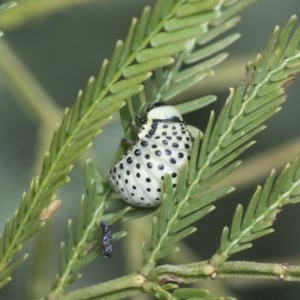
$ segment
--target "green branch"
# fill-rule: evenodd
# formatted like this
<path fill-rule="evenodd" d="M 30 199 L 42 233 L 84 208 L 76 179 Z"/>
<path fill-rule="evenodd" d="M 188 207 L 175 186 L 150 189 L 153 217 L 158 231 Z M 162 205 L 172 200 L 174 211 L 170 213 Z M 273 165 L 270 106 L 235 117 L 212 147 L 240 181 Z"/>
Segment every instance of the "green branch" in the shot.
<path fill-rule="evenodd" d="M 68 175 L 75 160 L 79 158 L 91 144 L 93 138 L 100 133 L 103 126 L 112 116 L 124 106 L 126 100 L 143 91 L 143 85 L 155 70 L 164 70 L 167 66 L 172 65 L 180 54 L 189 50 L 199 43 L 203 42 L 200 37 L 202 36 L 209 40 L 230 28 L 236 23 L 237 19 L 227 20 L 254 0 L 233 1 L 225 2 L 220 0 L 206 1 L 191 1 L 158 0 L 153 9 L 146 7 L 139 20 L 133 20 L 124 42 L 118 41 L 109 61 L 104 61 L 97 78 L 90 78 L 84 90 L 80 91 L 73 107 L 65 111 L 62 122 L 57 128 L 54 133 L 49 151 L 45 155 L 40 176 L 34 178 L 27 193 L 23 197 L 18 210 L 11 220 L 6 223 L 4 233 L 0 239 L 0 283 L 5 281 L 7 275 L 6 271 L 14 255 L 20 251 L 23 243 L 40 229 L 45 223 L 40 217 L 41 213 L 52 201 L 56 192 L 60 187 L 68 182 Z M 183 71 L 178 73 L 177 81 L 184 76 L 186 85 L 199 77 L 194 74 L 195 68 L 191 67 L 189 72 Z M 235 35 L 215 46 L 217 51 L 225 47 L 236 39 Z M 215 60 L 211 60 L 202 67 L 209 69 L 221 61 L 217 55 Z M 207 53 L 199 53 L 190 61 L 192 62 L 207 56 Z M 226 23 L 224 29 L 214 25 L 222 23 Z M 173 87 L 178 90 L 178 83 L 174 78 Z M 208 34 L 215 27 L 214 34 Z M 179 82 L 179 90 L 183 89 Z M 221 57 L 225 57 L 223 53 Z"/>
<path fill-rule="evenodd" d="M 300 202 L 300 158 L 287 166 L 277 178 L 273 170 L 263 187 L 258 187 L 245 211 L 240 204 L 237 208 L 230 227 L 224 227 L 219 248 L 210 260 L 190 264 L 155 266 L 159 260 L 178 250 L 178 242 L 197 230 L 193 224 L 214 210 L 214 202 L 232 191 L 232 187 L 213 189 L 218 182 L 229 174 L 239 164 L 238 157 L 254 143 L 253 138 L 265 128 L 264 122 L 279 111 L 285 98 L 284 88 L 300 70 L 300 26 L 295 30 L 296 17 L 292 17 L 282 29 L 276 28 L 265 51 L 253 62 L 248 63 L 246 78 L 239 88 L 232 89 L 218 119 L 212 111 L 203 139 L 199 132 L 195 133 L 190 163 L 179 170 L 176 192 L 169 175 L 165 175 L 162 204 L 157 215 L 153 219 L 151 240 L 143 249 L 144 262 L 140 272 L 64 294 L 66 287 L 80 277 L 80 270 L 99 255 L 99 220 L 103 218 L 112 224 L 123 217 L 138 216 L 151 213 L 116 202 L 106 205 L 111 195 L 111 190 L 90 163 L 87 174 L 87 196 L 82 198 L 76 229 L 70 220 L 67 243 L 62 244 L 60 267 L 52 292 L 48 295 L 47 300 L 115 299 L 133 296 L 143 292 L 160 299 L 190 299 L 197 298 L 210 299 L 208 292 L 198 289 L 179 288 L 182 283 L 192 283 L 211 278 L 279 279 L 289 281 L 300 281 L 300 266 L 290 266 L 278 264 L 238 261 L 226 262 L 230 255 L 251 247 L 252 241 L 272 232 L 272 225 L 282 206 Z M 139 20 L 133 20 L 125 41 L 118 41 L 110 60 L 104 62 L 97 77 L 89 80 L 84 90 L 80 91 L 73 107 L 66 110 L 62 121 L 54 133 L 50 148 L 45 156 L 40 176 L 33 179 L 28 191 L 23 197 L 19 208 L 12 219 L 7 222 L 0 240 L 0 286 L 9 282 L 11 273 L 25 260 L 26 254 L 12 263 L 13 257 L 21 250 L 22 244 L 46 223 L 41 213 L 48 207 L 50 211 L 55 192 L 68 181 L 68 175 L 75 160 L 90 146 L 93 139 L 101 131 L 104 124 L 120 109 L 123 125 L 126 129 L 133 115 L 142 103 L 157 100 L 169 101 L 173 97 L 213 72 L 213 68 L 227 57 L 227 53 L 217 53 L 238 38 L 237 34 L 230 35 L 219 41 L 208 43 L 235 25 L 238 20 L 234 15 L 253 0 L 191 0 L 158 0 L 153 9 L 146 7 Z M 213 101 L 213 96 L 178 106 L 182 112 L 188 112 Z M 120 231 L 113 234 L 114 241 L 123 237 L 125 233 Z M 118 209 L 113 209 L 115 203 Z"/>
<path fill-rule="evenodd" d="M 273 232 L 272 226 L 278 214 L 284 206 L 299 203 L 300 201 L 300 159 L 298 156 L 293 163 L 287 165 L 277 179 L 275 178 L 276 172 L 272 171 L 263 187 L 259 186 L 253 195 L 245 213 L 243 215 L 243 209 L 242 205 L 238 205 L 233 218 L 231 228 L 225 227 L 222 233 L 220 247 L 210 261 L 214 265 L 222 264 L 229 256 L 237 252 L 250 248 L 252 245 L 252 241 Z"/>
<path fill-rule="evenodd" d="M 75 300 L 100 298 L 104 300 L 109 299 L 117 299 L 120 297 L 132 296 L 147 290 L 152 289 L 152 294 L 159 293 L 161 288 L 156 288 L 172 282 L 173 284 L 193 283 L 212 278 L 251 279 L 280 280 L 296 282 L 300 282 L 300 266 L 292 266 L 275 263 L 260 263 L 244 261 L 238 261 L 226 262 L 220 266 L 215 267 L 207 261 L 202 262 L 175 266 L 171 265 L 163 265 L 155 268 L 151 273 L 148 278 L 140 274 L 132 274 L 103 283 L 68 293 L 59 297 L 58 300 Z M 167 293 L 162 288 L 162 293 Z M 177 287 L 174 285 L 173 288 Z M 46 299 L 51 300 L 51 298 Z"/>
<path fill-rule="evenodd" d="M 165 176 L 162 204 L 158 216 L 153 218 L 151 242 L 143 248 L 144 261 L 140 274 L 131 275 L 111 281 L 111 290 L 107 290 L 107 284 L 99 284 L 90 289 L 75 291 L 64 296 L 60 299 L 91 299 L 99 297 L 103 299 L 111 299 L 125 296 L 129 293 L 135 294 L 143 291 L 160 299 L 177 299 L 168 288 L 175 289 L 182 283 L 191 283 L 210 278 L 231 278 L 276 279 L 291 281 L 300 281 L 300 267 L 266 263 L 244 262 L 225 262 L 229 255 L 250 247 L 253 240 L 271 232 L 274 220 L 283 205 L 294 204 L 300 201 L 299 158 L 286 167 L 275 181 L 275 172 L 272 172 L 263 188 L 258 188 L 244 215 L 242 206 L 238 206 L 230 229 L 225 228 L 222 235 L 220 248 L 211 260 L 178 266 L 167 265 L 155 267 L 158 261 L 177 250 L 178 241 L 193 233 L 197 229 L 191 225 L 214 210 L 213 202 L 233 190 L 230 187 L 211 191 L 212 187 L 234 169 L 238 164 L 237 157 L 254 143 L 253 137 L 265 128 L 264 122 L 280 110 L 285 97 L 284 87 L 300 70 L 300 27 L 294 30 L 296 18 L 292 17 L 282 29 L 276 28 L 265 51 L 253 62 L 249 62 L 245 81 L 236 89 L 232 90 L 216 122 L 212 112 L 200 147 L 200 134 L 195 136 L 189 168 L 185 166 L 178 172 L 178 181 L 176 193 L 173 188 L 170 176 Z M 131 277 L 133 281 L 126 291 L 123 283 Z M 163 96 L 164 85 L 158 85 L 159 97 Z M 169 85 L 174 74 L 170 72 L 167 77 Z M 188 295 L 189 291 L 179 288 L 182 295 Z"/>
<path fill-rule="evenodd" d="M 53 298 L 58 297 L 62 294 L 66 287 L 81 277 L 80 270 L 86 265 L 90 263 L 99 256 L 101 252 L 99 240 L 100 228 L 99 224 L 100 220 L 104 219 L 110 223 L 110 225 L 120 220 L 130 209 L 128 206 L 112 216 L 104 215 L 105 207 L 111 195 L 110 191 L 104 188 L 103 180 L 90 159 L 86 166 L 86 195 L 82 197 L 79 209 L 78 219 L 75 225 L 71 219 L 68 223 L 68 236 L 66 242 L 61 243 L 60 260 L 60 265 L 58 274 L 56 275 L 52 290 L 48 297 Z M 113 234 L 113 240 L 115 241 L 123 237 L 126 233 L 120 231 Z"/>
<path fill-rule="evenodd" d="M 40 218 L 41 213 L 51 202 L 56 191 L 69 180 L 68 175 L 75 160 L 79 158 L 91 144 L 94 137 L 100 133 L 103 126 L 111 117 L 125 105 L 125 101 L 143 90 L 143 84 L 155 69 L 161 69 L 174 63 L 176 55 L 185 50 L 191 40 L 196 38 L 203 33 L 208 22 L 194 17 L 202 14 L 201 1 L 190 3 L 184 0 L 174 1 L 158 0 L 153 9 L 145 8 L 141 16 L 140 20 L 134 19 L 129 30 L 126 40 L 117 42 L 115 49 L 109 61 L 104 61 L 98 76 L 89 80 L 85 89 L 79 92 L 77 100 L 72 108 L 66 110 L 62 121 L 54 133 L 50 148 L 45 156 L 40 176 L 33 179 L 28 192 L 24 196 L 18 210 L 11 220 L 6 223 L 4 233 L 0 239 L 0 282 L 6 280 L 6 271 L 14 255 L 21 249 L 23 242 L 29 238 L 45 224 Z M 205 10 L 214 11 L 220 0 L 215 0 L 205 4 Z M 244 0 L 239 6 L 243 7 L 252 0 Z M 212 21 L 221 16 L 212 15 Z M 181 22 L 191 20 L 192 22 Z M 169 47 L 166 52 L 167 43 Z"/>
<path fill-rule="evenodd" d="M 278 279 L 286 281 L 299 282 L 300 280 L 300 266 L 296 266 L 276 263 L 261 263 L 245 261 L 236 261 L 226 262 L 219 266 L 213 266 L 208 260 L 203 262 L 180 265 L 175 266 L 171 265 L 163 265 L 156 268 L 154 272 L 153 276 L 157 276 L 157 280 L 164 281 L 165 278 L 173 278 L 173 279 L 183 283 L 191 283 L 198 282 L 203 279 L 214 278 L 212 279 L 221 278 L 229 278 L 233 279 L 237 278 L 242 279 L 262 279 L 266 280 L 273 279 Z"/>
<path fill-rule="evenodd" d="M 47 300 L 80 300 L 84 299 L 86 300 L 91 299 L 91 300 L 96 298 L 105 300 L 108 299 L 119 299 L 136 295 L 142 290 L 142 286 L 145 282 L 145 277 L 139 274 L 134 273 L 123 277 L 108 281 L 107 282 L 92 286 L 68 293 L 57 298 L 47 298 Z"/>
<path fill-rule="evenodd" d="M 300 70 L 300 52 L 299 48 L 300 38 L 300 27 L 292 34 L 296 21 L 296 17 L 292 17 L 283 29 L 276 28 L 265 51 L 255 61 L 249 63 L 245 81 L 236 89 L 232 89 L 230 94 L 217 120 L 214 122 L 214 113 L 211 114 L 200 149 L 199 144 L 199 137 L 195 139 L 188 174 L 183 169 L 175 195 L 169 183 L 165 182 L 165 197 L 159 213 L 158 219 L 154 219 L 152 230 L 152 237 L 150 245 L 144 249 L 144 264 L 146 274 L 155 265 L 158 260 L 176 250 L 176 243 L 196 230 L 185 217 L 193 213 L 198 215 L 194 215 L 193 223 L 214 209 L 212 202 L 233 190 L 229 188 L 215 191 L 216 195 L 212 192 L 207 193 L 213 186 L 226 176 L 240 163 L 236 159 L 254 143 L 253 137 L 266 128 L 264 122 L 280 110 L 285 97 L 284 87 Z M 213 261 L 223 261 L 228 255 L 226 251 L 230 251 L 239 242 L 239 238 L 244 240 L 251 239 L 248 235 L 250 229 L 242 232 L 241 237 L 237 236 L 236 231 L 233 226 L 231 237 L 232 244 L 228 243 L 224 246 L 229 233 L 225 229 L 218 260 L 215 256 Z M 278 208 L 287 199 L 281 199 L 283 195 L 279 195 L 278 203 L 271 206 L 258 219 L 260 227 L 267 213 L 272 217 L 276 212 L 273 207 Z M 265 231 L 257 232 L 252 238 L 256 238 L 270 232 L 267 226 Z M 245 243 L 238 249 L 242 250 L 250 244 Z M 296 172 L 298 166 L 293 166 L 290 172 Z M 289 187 L 293 190 L 297 188 L 297 186 L 287 187 L 287 194 Z M 238 215 L 236 223 L 240 220 L 240 210 Z M 269 218 L 265 223 L 270 226 Z M 192 211 L 190 204 L 195 205 Z M 206 195 L 207 204 L 203 199 Z M 181 230 L 174 230 L 179 226 Z M 290 182 L 286 184 L 294 184 Z"/>

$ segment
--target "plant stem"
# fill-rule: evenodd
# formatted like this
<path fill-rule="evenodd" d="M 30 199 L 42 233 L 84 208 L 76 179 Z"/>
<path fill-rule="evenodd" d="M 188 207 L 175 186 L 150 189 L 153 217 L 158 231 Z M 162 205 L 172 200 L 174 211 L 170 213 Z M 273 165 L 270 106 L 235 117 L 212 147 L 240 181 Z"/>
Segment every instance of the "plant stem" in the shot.
<path fill-rule="evenodd" d="M 115 299 L 132 296 L 142 291 L 142 286 L 145 281 L 145 277 L 139 274 L 135 273 L 129 275 L 112 280 L 96 285 L 74 291 L 59 297 L 55 294 L 50 294 L 47 298 L 47 300 L 51 300 L 54 299 L 59 300 L 79 300 L 100 298 L 104 300 L 107 298 L 112 299 L 111 296 Z"/>
<path fill-rule="evenodd" d="M 261 263 L 245 261 L 236 261 L 226 262 L 221 265 L 216 267 L 211 265 L 209 261 L 195 263 L 175 266 L 167 265 L 160 266 L 155 269 L 156 275 L 160 280 L 164 280 L 166 278 L 176 278 L 176 280 L 186 283 L 196 282 L 202 279 L 213 278 L 211 279 L 220 278 L 228 278 L 251 279 L 278 279 L 288 281 L 300 281 L 300 266 L 290 266 L 285 264 L 271 263 Z"/>
<path fill-rule="evenodd" d="M 81 235 L 77 237 L 77 242 L 72 249 L 72 253 L 65 264 L 64 270 L 57 275 L 53 291 L 56 293 L 61 293 L 68 284 L 72 273 L 74 271 L 76 263 L 78 263 L 86 251 L 88 240 L 93 232 L 96 224 L 99 219 L 99 216 L 103 215 L 104 206 L 106 202 L 106 198 L 111 194 L 107 192 L 107 197 L 103 197 L 103 200 L 95 210 L 93 216 L 90 220 L 85 226 L 84 230 L 83 230 Z"/>
<path fill-rule="evenodd" d="M 204 261 L 195 263 L 179 265 L 175 266 L 171 265 L 163 265 L 155 268 L 150 275 L 151 280 L 149 282 L 142 274 L 135 273 L 103 283 L 71 292 L 61 296 L 51 293 L 46 300 L 66 300 L 101 299 L 120 299 L 117 297 L 126 297 L 135 295 L 143 290 L 149 284 L 162 285 L 169 282 L 182 283 L 189 283 L 198 282 L 204 279 L 228 278 L 232 279 L 236 278 L 241 279 L 266 279 L 264 280 L 277 279 L 298 282 L 300 281 L 300 266 L 290 266 L 285 264 L 273 263 L 261 263 L 245 261 L 234 261 L 228 262 L 216 267 L 211 265 L 209 261 Z"/>

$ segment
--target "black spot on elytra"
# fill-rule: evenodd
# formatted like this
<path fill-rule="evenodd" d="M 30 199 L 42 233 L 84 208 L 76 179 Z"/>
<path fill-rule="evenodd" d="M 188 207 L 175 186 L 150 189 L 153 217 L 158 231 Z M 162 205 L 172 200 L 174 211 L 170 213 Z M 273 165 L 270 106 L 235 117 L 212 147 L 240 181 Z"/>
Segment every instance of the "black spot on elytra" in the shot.
<path fill-rule="evenodd" d="M 174 158 L 170 158 L 169 162 L 170 161 L 171 162 L 169 163 L 176 164 L 176 160 Z"/>
<path fill-rule="evenodd" d="M 141 150 L 139 149 L 135 149 L 134 152 L 135 157 L 136 156 L 140 156 L 141 154 Z"/>
<path fill-rule="evenodd" d="M 170 149 L 165 149 L 165 154 L 167 155 L 171 155 L 171 153 L 172 153 Z"/>
<path fill-rule="evenodd" d="M 159 170 L 163 170 L 164 169 L 164 165 L 160 163 L 158 166 L 158 168 Z"/>
<path fill-rule="evenodd" d="M 156 150 L 155 153 L 155 155 L 160 157 L 162 154 L 163 153 L 159 150 Z"/>
<path fill-rule="evenodd" d="M 148 142 L 147 141 L 143 141 L 139 144 L 143 147 L 147 147 L 148 146 Z"/>
<path fill-rule="evenodd" d="M 134 160 L 130 157 L 129 156 L 126 160 L 128 164 L 131 164 L 133 161 Z"/>

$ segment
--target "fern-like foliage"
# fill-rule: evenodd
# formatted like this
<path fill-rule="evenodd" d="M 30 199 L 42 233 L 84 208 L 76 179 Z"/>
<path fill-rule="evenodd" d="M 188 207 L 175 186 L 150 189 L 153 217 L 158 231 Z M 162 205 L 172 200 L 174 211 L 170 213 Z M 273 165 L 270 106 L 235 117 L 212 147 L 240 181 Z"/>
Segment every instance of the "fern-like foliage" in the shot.
<path fill-rule="evenodd" d="M 106 196 L 108 195 L 103 194 L 103 182 L 101 177 L 94 176 L 92 168 L 91 162 L 88 162 L 87 167 L 87 194 L 82 198 L 79 209 L 78 223 L 75 230 L 75 227 L 72 220 L 69 220 L 68 225 L 68 238 L 67 242 L 61 244 L 60 265 L 59 273 L 56 277 L 56 281 L 54 285 L 54 291 L 60 291 L 64 287 L 73 282 L 81 275 L 81 274 L 77 271 L 100 254 L 99 245 L 95 245 L 93 244 L 95 232 L 99 230 L 99 221 L 103 213 L 105 204 Z"/>
<path fill-rule="evenodd" d="M 221 188 L 201 197 L 201 202 L 194 198 L 192 202 L 191 193 L 194 187 L 188 184 L 189 175 L 187 165 L 180 170 L 178 178 L 176 194 L 174 191 L 170 177 L 166 176 L 162 203 L 158 217 L 153 217 L 152 234 L 150 243 L 144 246 L 143 250 L 145 270 L 150 269 L 156 264 L 157 260 L 161 259 L 178 250 L 177 246 L 178 242 L 196 231 L 196 228 L 191 225 L 213 211 L 215 207 L 213 203 L 221 197 L 231 192 L 234 188 L 228 187 Z M 200 141 L 200 136 L 198 135 L 195 139 L 191 157 L 191 164 L 194 163 L 197 159 Z M 210 182 L 208 182 L 206 187 L 210 187 Z M 228 170 L 224 170 L 224 174 L 228 172 Z M 232 170 L 232 167 L 228 169 Z"/>
<path fill-rule="evenodd" d="M 140 272 L 115 280 L 119 284 L 114 288 L 112 282 L 64 295 L 65 288 L 81 276 L 80 269 L 101 254 L 99 239 L 99 221 L 105 219 L 111 224 L 125 217 L 140 216 L 151 211 L 132 207 L 114 200 L 107 211 L 107 202 L 111 199 L 112 191 L 89 161 L 87 165 L 87 194 L 82 199 L 77 223 L 68 222 L 68 240 L 61 245 L 60 268 L 48 299 L 94 299 L 98 298 L 109 299 L 128 296 L 144 291 L 160 299 L 222 299 L 217 297 L 210 297 L 206 290 L 178 288 L 178 284 L 213 273 L 216 268 L 226 265 L 225 260 L 233 254 L 251 247 L 252 241 L 273 231 L 272 224 L 282 206 L 300 202 L 300 158 L 287 166 L 278 177 L 272 172 L 263 187 L 258 187 L 244 213 L 241 204 L 236 208 L 231 227 L 223 230 L 220 247 L 210 261 L 194 263 L 189 266 L 165 267 L 156 268 L 157 261 L 178 250 L 178 242 L 195 232 L 194 224 L 214 210 L 214 202 L 232 191 L 233 187 L 212 188 L 239 164 L 238 156 L 253 144 L 253 137 L 265 128 L 264 122 L 279 110 L 284 100 L 284 87 L 300 69 L 300 27 L 294 30 L 296 18 L 292 17 L 283 29 L 276 28 L 266 49 L 255 61 L 248 64 L 246 78 L 239 88 L 232 90 L 218 118 L 212 113 L 203 136 L 196 130 L 189 166 L 183 166 L 178 174 L 177 188 L 174 192 L 170 176 L 165 176 L 162 204 L 153 220 L 151 241 L 143 246 L 144 261 Z M 66 110 L 62 122 L 55 131 L 49 150 L 45 156 L 40 176 L 34 178 L 28 191 L 23 197 L 19 208 L 12 219 L 7 222 L 0 240 L 0 287 L 8 282 L 13 271 L 26 258 L 25 254 L 12 262 L 13 257 L 20 251 L 23 243 L 44 225 L 43 211 L 52 203 L 56 190 L 68 181 L 68 174 L 74 162 L 90 145 L 94 137 L 101 132 L 103 126 L 120 108 L 124 128 L 130 135 L 129 123 L 142 104 L 159 100 L 168 101 L 214 71 L 213 67 L 227 56 L 220 52 L 239 36 L 234 33 L 214 43 L 214 38 L 233 27 L 239 19 L 233 16 L 253 0 L 158 0 L 153 8 L 145 8 L 139 20 L 134 19 L 124 42 L 118 41 L 110 60 L 104 62 L 97 77 L 90 79 L 84 91 L 80 91 L 73 107 Z M 216 98 L 210 96 L 177 106 L 184 113 L 211 102 Z M 114 241 L 126 234 L 121 231 L 114 234 Z M 200 267 L 208 266 L 205 272 Z M 119 155 L 125 150 L 120 148 Z"/>
<path fill-rule="evenodd" d="M 87 162 L 86 175 L 86 181 L 87 191 L 86 196 L 83 196 L 79 209 L 78 221 L 75 227 L 73 221 L 69 219 L 68 226 L 68 237 L 67 242 L 61 244 L 60 263 L 59 273 L 57 274 L 55 282 L 52 289 L 52 295 L 62 292 L 66 287 L 81 277 L 80 269 L 91 262 L 101 254 L 100 233 L 100 229 L 99 224 L 103 217 L 105 205 L 109 198 L 110 194 L 109 192 L 105 192 L 104 182 L 90 160 Z M 120 214 L 114 216 L 114 219 L 109 220 L 110 224 L 112 224 L 122 217 L 125 212 L 124 210 L 118 213 Z M 114 233 L 113 239 L 116 240 L 127 234 L 121 231 Z M 105 218 L 107 221 L 107 216 Z"/>
<path fill-rule="evenodd" d="M 125 104 L 125 100 L 139 93 L 143 88 L 143 83 L 151 76 L 153 71 L 175 63 L 175 57 L 188 50 L 197 38 L 208 30 L 208 22 L 217 23 L 226 20 L 253 0 L 234 1 L 208 0 L 204 1 L 186 0 L 158 0 L 153 9 L 146 7 L 139 20 L 134 19 L 130 28 L 125 42 L 118 41 L 110 60 L 104 61 L 97 77 L 89 80 L 84 90 L 79 92 L 77 99 L 73 107 L 65 111 L 62 122 L 56 129 L 48 152 L 46 153 L 40 175 L 34 178 L 31 183 L 28 192 L 24 193 L 18 210 L 10 221 L 6 223 L 3 234 L 0 239 L 0 285 L 8 281 L 14 266 L 11 262 L 13 257 L 21 250 L 22 244 L 42 227 L 45 222 L 40 217 L 44 209 L 51 203 L 57 190 L 68 181 L 68 175 L 74 162 L 91 144 L 94 137 L 101 132 L 103 125 Z M 187 77 L 193 78 L 191 71 Z M 23 261 L 23 257 L 18 262 Z"/>
<path fill-rule="evenodd" d="M 212 113 L 202 141 L 199 157 L 198 154 L 199 139 L 196 138 L 189 169 L 184 168 L 180 174 L 176 195 L 172 194 L 170 180 L 166 180 L 164 200 L 158 218 L 153 221 L 151 244 L 144 248 L 145 270 L 154 265 L 157 261 L 176 249 L 176 243 L 181 239 L 191 234 L 195 229 L 189 225 L 201 218 L 213 209 L 212 202 L 230 192 L 231 188 L 225 188 L 210 192 L 207 192 L 212 186 L 223 178 L 238 165 L 236 158 L 253 144 L 252 138 L 266 127 L 262 124 L 278 111 L 284 100 L 284 87 L 300 70 L 300 53 L 299 49 L 300 33 L 299 27 L 292 35 L 292 31 L 295 26 L 296 17 L 292 17 L 283 29 L 276 28 L 266 49 L 254 62 L 248 64 L 246 77 L 242 85 L 236 89 L 232 89 L 230 94 L 216 122 L 214 122 L 214 113 Z M 240 236 L 240 231 L 247 227 L 251 221 L 248 212 L 245 223 L 240 226 L 242 211 L 238 207 L 230 238 L 228 238 L 228 229 L 224 231 L 221 248 L 225 256 L 234 251 L 238 251 L 250 245 L 243 241 L 234 248 L 236 236 Z M 254 230 L 252 238 L 260 234 L 270 233 L 267 225 L 266 232 Z M 272 211 L 270 218 L 274 216 L 276 210 Z M 276 197 L 269 201 L 278 201 Z M 268 225 L 270 223 L 270 219 L 266 219 Z M 258 212 L 266 205 L 262 205 Z M 169 199 L 173 197 L 173 202 Z M 255 205 L 251 205 L 252 210 Z"/>
<path fill-rule="evenodd" d="M 284 205 L 298 203 L 300 199 L 300 161 L 299 157 L 292 164 L 287 166 L 276 179 L 275 172 L 271 173 L 263 188 L 259 187 L 253 196 L 246 211 L 239 205 L 236 210 L 231 227 L 223 230 L 220 247 L 211 260 L 182 265 L 169 265 L 156 267 L 157 262 L 177 250 L 178 242 L 193 233 L 197 229 L 192 225 L 215 209 L 214 202 L 233 190 L 229 187 L 214 189 L 213 186 L 223 178 L 239 164 L 237 157 L 253 144 L 252 138 L 265 128 L 264 122 L 279 110 L 284 100 L 284 87 L 300 69 L 300 27 L 294 30 L 296 18 L 292 17 L 283 29 L 276 28 L 266 49 L 255 61 L 248 64 L 246 77 L 243 83 L 236 89 L 232 90 L 216 122 L 212 113 L 202 140 L 199 131 L 195 136 L 189 167 L 184 165 L 179 172 L 176 193 L 173 189 L 170 176 L 165 177 L 162 203 L 157 216 L 153 218 L 151 241 L 143 247 L 144 260 L 142 268 L 139 272 L 108 282 L 62 295 L 62 299 L 114 299 L 135 295 L 139 292 L 143 291 L 159 299 L 225 299 L 221 297 L 210 297 L 206 291 L 200 289 L 178 288 L 179 283 L 191 283 L 203 278 L 221 276 L 240 276 L 242 267 L 246 276 L 252 276 L 259 266 L 246 262 L 224 262 L 230 255 L 250 247 L 253 240 L 272 232 L 272 225 L 275 217 Z M 292 268 L 291 273 L 286 273 L 286 267 L 259 264 L 260 272 L 268 278 L 291 276 L 300 270 Z M 67 270 L 66 263 L 72 265 L 72 256 L 77 248 L 76 239 L 72 239 L 62 253 L 72 253 L 67 255 L 60 274 Z M 125 109 L 135 111 L 134 101 Z M 106 189 L 104 184 L 99 194 L 105 193 Z M 101 216 L 103 216 L 103 204 L 98 203 L 102 210 Z M 82 230 L 88 232 L 85 225 Z M 116 213 L 109 215 L 116 218 Z M 93 219 L 93 213 L 88 218 Z M 194 100 L 199 104 L 201 100 Z M 72 279 L 72 272 L 68 275 Z M 183 110 L 188 108 L 181 106 Z M 62 290 L 63 286 L 57 292 Z"/>
<path fill-rule="evenodd" d="M 300 160 L 298 156 L 295 161 L 290 165 L 289 163 L 276 180 L 276 172 L 273 170 L 263 187 L 258 187 L 251 200 L 244 214 L 242 205 L 238 205 L 235 212 L 230 229 L 226 227 L 223 229 L 220 246 L 216 254 L 212 257 L 211 262 L 214 266 L 224 262 L 229 256 L 237 252 L 250 248 L 252 245 L 252 241 L 256 239 L 271 233 L 274 231 L 272 227 L 277 215 L 284 206 L 300 202 Z"/>
<path fill-rule="evenodd" d="M 170 176 L 165 176 L 162 204 L 153 220 L 151 241 L 143 247 L 144 262 L 140 271 L 111 281 L 61 295 L 64 288 L 78 276 L 76 265 L 81 266 L 96 256 L 92 252 L 87 258 L 81 257 L 86 250 L 89 242 L 94 243 L 92 236 L 95 232 L 95 227 L 100 217 L 110 218 L 116 220 L 129 212 L 123 202 L 124 210 L 119 210 L 119 214 L 104 212 L 104 205 L 111 191 L 100 178 L 99 190 L 97 194 L 93 182 L 88 189 L 92 209 L 86 203 L 80 210 L 89 212 L 80 216 L 77 233 L 73 235 L 74 231 L 70 229 L 67 247 L 62 248 L 63 259 L 53 295 L 65 299 L 118 299 L 135 295 L 142 291 L 161 299 L 225 299 L 220 297 L 210 297 L 206 291 L 199 289 L 177 288 L 182 283 L 191 283 L 204 278 L 220 276 L 227 277 L 241 276 L 242 269 L 245 276 L 250 277 L 261 272 L 265 278 L 299 278 L 299 267 L 286 270 L 287 266 L 276 266 L 269 264 L 258 264 L 246 262 L 224 262 L 230 255 L 250 247 L 253 240 L 272 232 L 272 223 L 283 205 L 298 203 L 300 199 L 300 158 L 296 159 L 292 164 L 287 166 L 276 179 L 275 172 L 271 173 L 263 188 L 259 187 L 253 196 L 246 211 L 239 205 L 236 210 L 231 227 L 223 230 L 220 247 L 211 260 L 181 265 L 168 265 L 156 267 L 157 262 L 177 250 L 178 242 L 193 233 L 197 229 L 192 225 L 215 209 L 214 202 L 234 189 L 230 187 L 215 189 L 214 185 L 222 179 L 238 165 L 238 156 L 253 144 L 253 137 L 265 128 L 264 122 L 279 110 L 284 100 L 284 87 L 300 69 L 300 27 L 295 29 L 296 18 L 292 17 L 282 29 L 276 28 L 266 49 L 255 61 L 248 64 L 246 77 L 241 86 L 232 90 L 217 120 L 212 113 L 202 139 L 199 131 L 195 135 L 189 166 L 183 166 L 179 172 L 176 193 L 173 188 Z M 134 99 L 122 112 L 128 115 L 137 109 Z M 163 86 L 147 79 L 145 85 L 151 83 L 159 94 L 163 95 Z M 161 74 L 171 67 L 163 67 Z M 178 70 L 173 69 L 169 74 L 175 74 Z M 195 1 L 191 1 L 191 7 L 195 8 Z M 184 104 L 181 109 L 189 111 Z M 196 106 L 202 101 L 195 100 Z M 143 210 L 136 209 L 133 214 Z M 99 182 L 93 174 L 94 181 Z M 148 98 L 144 94 L 146 103 Z M 188 54 L 193 55 L 193 50 Z M 142 96 L 137 100 L 143 100 Z"/>
<path fill-rule="evenodd" d="M 201 15 L 190 15 L 183 13 L 178 13 L 178 17 L 167 22 L 165 26 L 166 30 L 182 29 L 185 24 L 196 24 L 201 19 L 203 30 L 197 37 L 190 39 L 184 50 L 176 58 L 176 63 L 155 70 L 153 76 L 147 79 L 144 86 L 144 91 L 134 96 L 130 104 L 122 108 L 120 112 L 123 127 L 125 131 L 131 137 L 127 130 L 136 113 L 139 111 L 145 102 L 150 102 L 161 101 L 168 102 L 177 95 L 184 92 L 207 76 L 211 76 L 214 72 L 213 68 L 220 63 L 227 57 L 227 53 L 221 51 L 240 37 L 237 33 L 229 35 L 215 42 L 215 39 L 235 26 L 240 19 L 235 15 L 246 6 L 253 1 L 241 1 L 225 2 L 222 6 L 220 1 L 205 1 L 200 4 L 191 4 L 190 9 L 200 10 Z M 209 104 L 216 99 L 214 96 L 206 96 L 202 98 L 192 100 L 177 107 L 184 114 L 203 107 Z M 147 55 L 157 49 L 148 49 L 145 51 Z M 124 148 L 116 156 L 116 160 L 124 152 Z"/>

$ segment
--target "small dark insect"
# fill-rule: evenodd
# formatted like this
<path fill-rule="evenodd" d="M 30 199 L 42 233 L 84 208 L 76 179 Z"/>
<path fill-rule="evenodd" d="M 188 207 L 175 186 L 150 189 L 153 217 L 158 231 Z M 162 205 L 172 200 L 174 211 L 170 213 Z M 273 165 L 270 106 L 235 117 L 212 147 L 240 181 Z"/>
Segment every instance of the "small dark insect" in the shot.
<path fill-rule="evenodd" d="M 113 253 L 112 238 L 112 232 L 111 227 L 107 221 L 106 220 L 102 220 L 100 223 L 100 225 L 102 229 L 101 246 L 102 244 L 102 256 L 109 258 L 111 257 Z"/>

